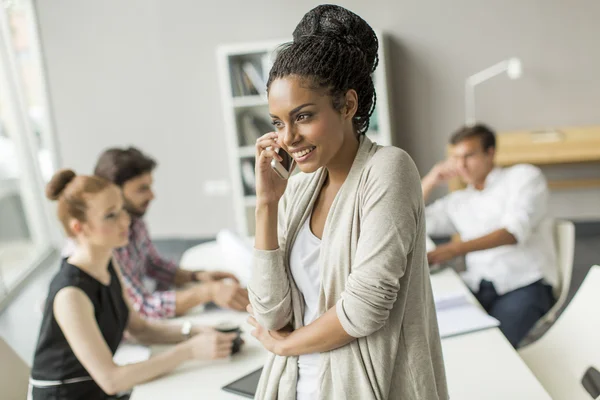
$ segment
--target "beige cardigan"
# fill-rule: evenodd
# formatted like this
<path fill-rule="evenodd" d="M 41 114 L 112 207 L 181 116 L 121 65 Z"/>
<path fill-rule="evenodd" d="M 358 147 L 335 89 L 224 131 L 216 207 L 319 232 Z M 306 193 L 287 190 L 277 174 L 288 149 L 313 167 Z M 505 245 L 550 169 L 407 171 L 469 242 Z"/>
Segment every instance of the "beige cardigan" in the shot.
<path fill-rule="evenodd" d="M 356 156 L 348 176 L 332 204 L 325 224 L 319 261 L 321 272 L 320 315 L 334 306 L 345 332 L 358 339 L 343 347 L 320 354 L 320 399 L 358 399 L 447 400 L 448 395 L 441 346 L 426 257 L 424 208 L 419 175 L 413 162 L 406 152 L 397 148 L 378 146 L 363 136 Z M 299 174 L 291 179 L 279 206 L 279 249 L 271 251 L 255 250 L 253 272 L 249 287 L 250 300 L 259 324 L 271 330 L 279 329 L 291 322 L 296 329 L 302 326 L 304 301 L 292 278 L 289 265 L 290 252 L 300 227 L 309 215 L 326 176 L 326 171 L 322 168 L 311 174 Z M 256 396 L 259 400 L 296 399 L 297 357 L 284 357 L 270 354 L 265 364 Z"/>

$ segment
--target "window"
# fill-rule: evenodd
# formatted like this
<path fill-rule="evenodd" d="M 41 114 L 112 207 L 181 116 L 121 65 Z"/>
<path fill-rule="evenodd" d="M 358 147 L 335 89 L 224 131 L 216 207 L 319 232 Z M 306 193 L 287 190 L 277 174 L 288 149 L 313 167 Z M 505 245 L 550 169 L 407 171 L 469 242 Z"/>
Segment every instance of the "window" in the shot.
<path fill-rule="evenodd" d="M 52 134 L 45 82 L 39 48 L 36 20 L 32 1 L 2 1 L 0 8 L 0 238 L 0 302 L 50 254 L 53 248 L 53 238 L 57 238 L 55 225 L 49 211 L 49 205 L 43 194 L 43 186 L 56 169 L 57 157 Z"/>

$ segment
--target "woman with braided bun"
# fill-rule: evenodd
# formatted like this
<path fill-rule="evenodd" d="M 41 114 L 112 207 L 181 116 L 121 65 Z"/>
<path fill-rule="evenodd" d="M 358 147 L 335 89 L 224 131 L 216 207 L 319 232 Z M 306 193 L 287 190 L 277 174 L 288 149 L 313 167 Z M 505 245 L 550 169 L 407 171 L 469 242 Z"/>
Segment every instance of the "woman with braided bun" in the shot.
<path fill-rule="evenodd" d="M 357 15 L 339 6 L 321 5 L 308 12 L 295 29 L 292 42 L 280 48 L 271 70 L 267 86 L 269 111 L 276 131 L 260 137 L 256 144 L 256 186 L 257 196 L 254 265 L 249 290 L 252 333 L 270 353 L 264 368 L 256 395 L 256 399 L 377 399 L 434 400 L 448 398 L 441 346 L 426 258 L 424 208 L 418 172 L 411 158 L 399 148 L 378 146 L 366 137 L 376 98 L 371 76 L 378 63 L 378 40 L 371 27 Z M 291 155 L 300 171 L 288 181 L 277 177 L 270 165 L 273 160 L 282 161 L 279 150 Z"/>
<path fill-rule="evenodd" d="M 130 391 L 135 385 L 148 381 L 171 371 L 184 362 L 193 359 L 215 359 L 229 357 L 236 334 L 225 334 L 204 326 L 192 326 L 185 335 L 178 325 L 143 320 L 124 296 L 119 267 L 112 257 L 114 249 L 127 245 L 130 217 L 125 209 L 121 190 L 112 182 L 96 176 L 77 176 L 72 170 L 62 170 L 56 173 L 46 188 L 47 197 L 58 202 L 58 216 L 66 233 L 77 244 L 72 255 L 62 260 L 60 268 L 50 285 L 31 373 L 29 398 L 33 400 L 102 400 L 129 397 L 118 393 Z M 145 343 L 179 343 L 169 350 L 142 362 L 119 366 L 113 362 L 113 357 L 126 329 L 133 338 Z"/>

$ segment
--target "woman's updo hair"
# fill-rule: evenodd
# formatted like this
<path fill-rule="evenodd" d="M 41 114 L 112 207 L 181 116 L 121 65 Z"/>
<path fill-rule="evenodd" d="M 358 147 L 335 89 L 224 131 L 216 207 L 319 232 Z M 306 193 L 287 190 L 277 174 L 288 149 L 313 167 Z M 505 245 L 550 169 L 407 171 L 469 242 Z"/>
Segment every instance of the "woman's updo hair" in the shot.
<path fill-rule="evenodd" d="M 76 176 L 75 172 L 69 169 L 64 169 L 55 173 L 46 187 L 46 194 L 47 198 L 54 201 L 58 200 L 68 184 L 73 180 Z"/>
<path fill-rule="evenodd" d="M 358 134 L 363 134 L 368 130 L 370 117 L 376 104 L 376 93 L 371 75 L 378 65 L 378 39 L 372 28 L 361 17 L 342 7 L 333 5 L 321 5 L 306 13 L 293 32 L 293 42 L 283 45 L 279 50 L 269 75 L 267 89 L 274 80 L 292 75 L 300 77 L 312 89 L 324 89 L 332 97 L 334 109 L 340 111 L 345 104 L 344 96 L 349 89 L 354 89 L 358 96 L 358 107 L 353 120 L 354 127 Z"/>
<path fill-rule="evenodd" d="M 75 172 L 69 169 L 64 169 L 55 173 L 46 187 L 46 196 L 51 200 L 58 201 L 57 215 L 60 220 L 67 235 L 71 237 L 75 235 L 70 228 L 69 223 L 73 218 L 82 222 L 86 222 L 87 200 L 87 196 L 95 194 L 100 192 L 113 184 L 109 181 L 103 178 L 95 176 L 90 176 L 76 175 Z"/>

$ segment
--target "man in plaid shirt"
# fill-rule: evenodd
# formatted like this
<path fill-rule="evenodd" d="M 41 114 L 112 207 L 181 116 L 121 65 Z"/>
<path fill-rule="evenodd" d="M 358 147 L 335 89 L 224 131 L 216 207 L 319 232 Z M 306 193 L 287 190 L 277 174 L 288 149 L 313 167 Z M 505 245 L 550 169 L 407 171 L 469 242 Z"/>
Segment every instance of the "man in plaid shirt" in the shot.
<path fill-rule="evenodd" d="M 244 310 L 249 303 L 247 291 L 239 286 L 237 278 L 230 273 L 217 271 L 187 271 L 160 256 L 151 240 L 143 217 L 154 197 L 152 189 L 152 173 L 157 163 L 135 148 L 131 147 L 127 149 L 107 149 L 100 157 L 95 169 L 95 174 L 113 182 L 122 188 L 126 208 L 132 217 L 128 245 L 115 251 L 115 258 L 120 265 L 126 290 L 136 310 L 141 314 L 149 318 L 168 318 L 183 314 L 195 306 L 212 301 L 222 307 Z"/>

